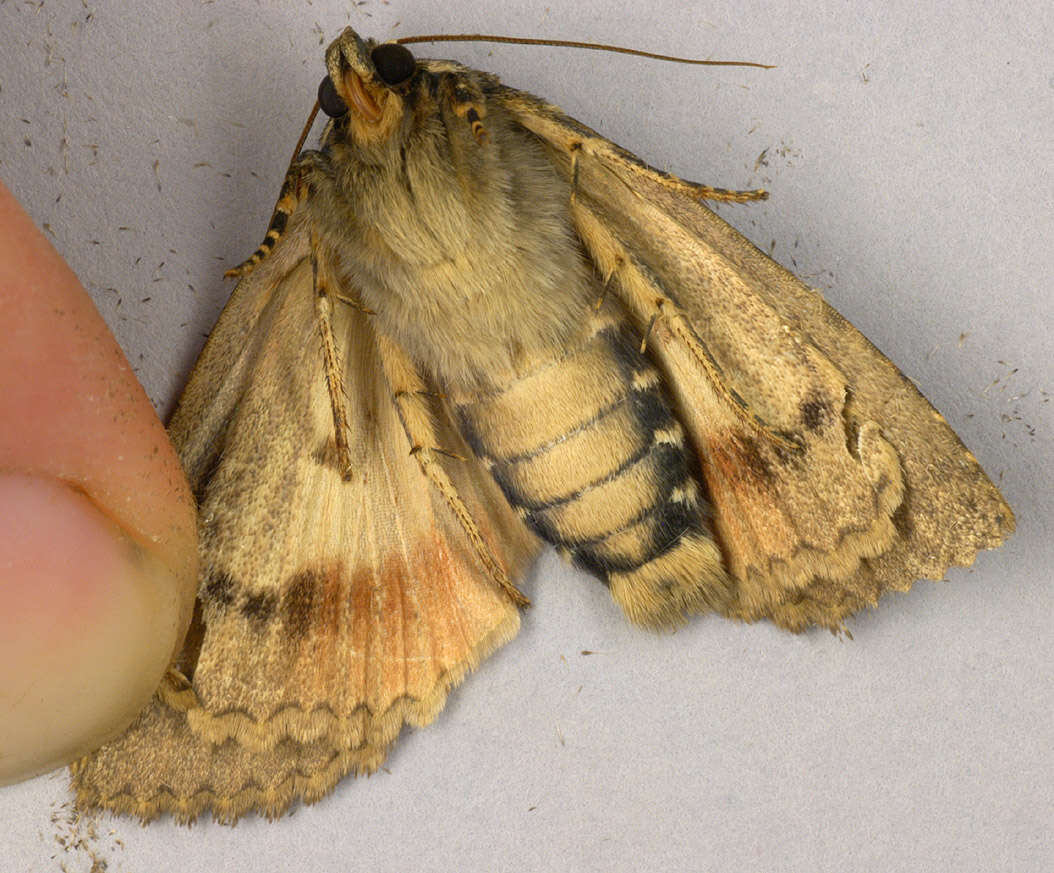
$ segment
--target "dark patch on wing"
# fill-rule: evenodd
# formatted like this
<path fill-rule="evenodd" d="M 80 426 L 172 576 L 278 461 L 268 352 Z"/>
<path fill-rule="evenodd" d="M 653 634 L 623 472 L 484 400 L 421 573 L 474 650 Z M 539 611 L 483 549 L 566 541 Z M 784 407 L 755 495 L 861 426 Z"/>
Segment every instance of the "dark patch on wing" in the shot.
<path fill-rule="evenodd" d="M 311 453 L 311 458 L 317 464 L 332 471 L 342 478 L 344 477 L 344 471 L 337 452 L 335 440 L 332 438 L 327 438 L 323 443 L 314 449 Z"/>
<path fill-rule="evenodd" d="M 302 639 L 309 634 L 316 607 L 316 600 L 321 590 L 323 582 L 322 576 L 317 570 L 305 569 L 295 574 L 286 585 L 281 600 L 280 610 L 285 630 L 293 638 Z"/>
<path fill-rule="evenodd" d="M 247 595 L 241 605 L 242 615 L 248 620 L 259 623 L 265 623 L 271 620 L 274 615 L 278 600 L 275 594 L 271 592 L 259 592 Z"/>
<path fill-rule="evenodd" d="M 201 591 L 201 599 L 209 604 L 223 608 L 228 607 L 234 602 L 237 584 L 231 575 L 225 571 L 215 571 L 210 574 Z"/>
<path fill-rule="evenodd" d="M 742 435 L 734 440 L 736 458 L 742 468 L 754 478 L 766 482 L 772 482 L 774 478 L 773 472 L 769 463 L 764 457 L 761 452 L 756 439 L 750 435 Z"/>
<path fill-rule="evenodd" d="M 801 402 L 799 408 L 802 423 L 811 432 L 819 429 L 831 420 L 832 411 L 826 400 L 813 393 Z"/>

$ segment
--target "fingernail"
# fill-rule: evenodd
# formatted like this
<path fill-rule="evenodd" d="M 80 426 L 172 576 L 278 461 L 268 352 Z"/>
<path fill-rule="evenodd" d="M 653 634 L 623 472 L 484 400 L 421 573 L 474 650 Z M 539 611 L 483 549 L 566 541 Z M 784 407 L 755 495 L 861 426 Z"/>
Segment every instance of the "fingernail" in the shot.
<path fill-rule="evenodd" d="M 0 474 L 0 784 L 26 778 L 64 764 L 121 732 L 149 700 L 178 643 L 180 608 L 175 596 L 182 586 L 158 559 L 131 539 L 82 492 L 60 480 L 34 475 Z"/>

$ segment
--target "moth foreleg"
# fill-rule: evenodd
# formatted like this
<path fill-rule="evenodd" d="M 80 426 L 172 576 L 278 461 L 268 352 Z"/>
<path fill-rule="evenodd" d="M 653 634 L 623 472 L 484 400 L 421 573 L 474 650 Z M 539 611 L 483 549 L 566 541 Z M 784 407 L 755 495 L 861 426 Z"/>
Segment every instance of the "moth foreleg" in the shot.
<path fill-rule="evenodd" d="M 339 290 L 333 290 L 331 296 L 337 300 L 367 315 L 375 315 L 376 311 L 365 306 L 361 301 L 356 298 L 341 294 Z"/>
<path fill-rule="evenodd" d="M 235 267 L 225 272 L 224 276 L 228 278 L 239 278 L 249 273 L 260 263 L 268 257 L 284 234 L 290 218 L 304 199 L 308 188 L 306 180 L 315 162 L 321 156 L 316 152 L 304 152 L 288 169 L 277 200 L 263 241 L 250 257 Z"/>
<path fill-rule="evenodd" d="M 498 587 L 519 607 L 529 606 L 530 601 L 511 581 L 490 550 L 475 521 L 446 471 L 439 462 L 437 455 L 444 454 L 459 458 L 456 454 L 437 447 L 438 438 L 431 418 L 431 412 L 424 398 L 430 395 L 415 366 L 402 349 L 382 334 L 378 334 L 377 341 L 383 368 L 401 420 L 411 445 L 411 452 L 416 458 L 424 474 L 444 498 L 468 537 L 480 561 Z"/>
<path fill-rule="evenodd" d="M 655 181 L 671 192 L 687 196 L 695 200 L 743 203 L 768 199 L 768 192 L 763 189 L 735 190 L 711 186 L 683 179 L 673 175 L 649 169 Z M 625 162 L 625 155 L 612 151 L 611 144 L 599 137 L 581 138 L 572 137 L 565 140 L 565 147 L 570 156 L 571 165 L 572 201 L 578 186 L 579 158 L 582 153 L 592 156 L 601 156 L 621 162 Z"/>
<path fill-rule="evenodd" d="M 322 344 L 326 380 L 332 408 L 337 465 L 343 479 L 350 479 L 352 467 L 348 435 L 350 431 L 347 413 L 343 376 L 343 369 L 333 329 L 333 307 L 332 302 L 334 283 L 329 273 L 327 263 L 320 253 L 317 232 L 311 231 L 311 252 L 315 308 Z"/>
<path fill-rule="evenodd" d="M 693 328 L 687 317 L 660 282 L 588 206 L 578 200 L 571 203 L 571 211 L 577 231 L 601 272 L 614 283 L 617 294 L 643 328 L 641 352 L 645 350 L 656 323 L 663 322 L 678 343 L 686 348 L 715 394 L 723 400 L 724 404 L 750 431 L 782 449 L 794 451 L 800 448 L 798 443 L 757 416 L 727 383 L 720 367 Z"/>

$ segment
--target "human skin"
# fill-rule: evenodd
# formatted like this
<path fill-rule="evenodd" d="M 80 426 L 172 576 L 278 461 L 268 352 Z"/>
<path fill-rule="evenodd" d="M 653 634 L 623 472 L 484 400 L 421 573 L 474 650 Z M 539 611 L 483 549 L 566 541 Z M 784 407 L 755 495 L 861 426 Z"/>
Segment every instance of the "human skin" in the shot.
<path fill-rule="evenodd" d="M 0 182 L 0 784 L 16 781 L 63 765 L 120 733 L 146 704 L 182 640 L 191 615 L 197 571 L 194 503 L 175 453 L 152 406 L 112 335 L 73 273 Z"/>

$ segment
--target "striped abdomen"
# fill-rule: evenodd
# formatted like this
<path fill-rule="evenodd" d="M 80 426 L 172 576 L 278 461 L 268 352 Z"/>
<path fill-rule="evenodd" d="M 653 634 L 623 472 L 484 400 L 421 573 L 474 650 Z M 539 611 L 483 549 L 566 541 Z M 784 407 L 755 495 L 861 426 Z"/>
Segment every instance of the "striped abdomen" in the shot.
<path fill-rule="evenodd" d="M 614 321 L 598 318 L 590 335 L 576 349 L 540 365 L 499 390 L 457 403 L 458 418 L 467 440 L 487 465 L 510 502 L 534 531 L 578 564 L 603 579 L 627 614 L 640 624 L 659 625 L 674 623 L 685 613 L 719 608 L 728 598 L 728 581 L 706 523 L 708 510 L 693 455 L 662 387 L 661 374 Z"/>

